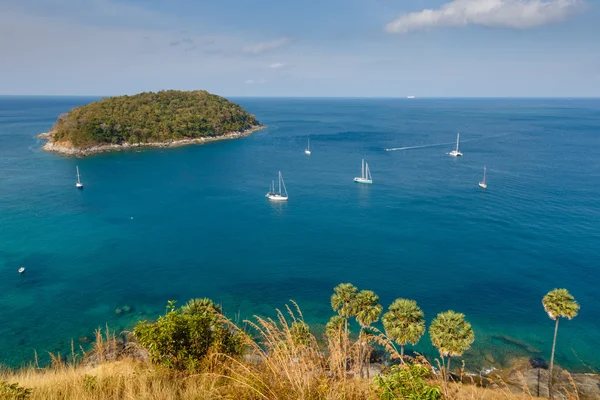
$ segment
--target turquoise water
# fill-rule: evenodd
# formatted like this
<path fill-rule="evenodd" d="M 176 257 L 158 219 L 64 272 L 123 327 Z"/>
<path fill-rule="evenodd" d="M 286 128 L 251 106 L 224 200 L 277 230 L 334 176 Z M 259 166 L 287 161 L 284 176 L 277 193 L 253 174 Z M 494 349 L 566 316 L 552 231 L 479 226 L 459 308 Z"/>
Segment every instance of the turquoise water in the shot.
<path fill-rule="evenodd" d="M 477 340 L 466 361 L 482 368 L 492 362 L 487 353 L 504 362 L 515 356 L 548 356 L 554 326 L 541 307 L 542 295 L 555 287 L 567 287 L 582 305 L 579 317 L 561 324 L 557 352 L 558 363 L 577 369 L 600 368 L 600 298 L 598 294 L 600 227 L 600 100 L 253 99 L 235 99 L 270 128 L 243 139 L 197 146 L 98 155 L 83 159 L 71 159 L 43 152 L 37 134 L 48 130 L 58 115 L 93 98 L 2 97 L 0 104 L 0 352 L 3 364 L 16 365 L 33 360 L 33 350 L 69 353 L 71 337 L 77 340 L 105 323 L 124 330 L 135 320 L 162 312 L 167 301 L 208 295 L 222 304 L 229 314 L 269 314 L 292 298 L 300 304 L 308 321 L 323 323 L 330 317 L 329 296 L 335 284 L 347 281 L 377 291 L 386 307 L 395 297 L 416 298 L 430 321 L 437 312 L 452 309 L 465 313 L 474 326 Z M 281 169 L 291 198 L 287 204 L 269 204 L 263 196 Z M 372 186 L 355 185 L 351 179 L 359 173 L 361 158 L 368 160 L 374 181 Z M 463 158 L 455 159 L 444 154 L 452 149 L 457 131 L 461 133 Z M 484 165 L 488 168 L 488 191 L 478 189 Z M 76 164 L 80 169 L 85 190 L 74 188 Z M 426 336 L 417 349 L 434 356 Z M 119 315 L 114 310 L 127 304 L 135 311 Z M 303 150 L 310 135 L 313 154 L 307 157 Z M 21 277 L 16 271 L 21 264 L 28 269 Z M 386 148 L 430 146 L 393 151 Z"/>

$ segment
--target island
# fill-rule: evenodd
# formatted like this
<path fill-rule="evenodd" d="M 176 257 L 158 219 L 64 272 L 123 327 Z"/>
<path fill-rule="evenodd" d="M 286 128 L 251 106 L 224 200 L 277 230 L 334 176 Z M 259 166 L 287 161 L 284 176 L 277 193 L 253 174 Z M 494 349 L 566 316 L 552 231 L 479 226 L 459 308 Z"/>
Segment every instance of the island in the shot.
<path fill-rule="evenodd" d="M 156 92 L 146 92 L 130 96 L 109 97 L 73 109 L 59 117 L 51 130 L 38 136 L 49 141 L 43 146 L 44 150 L 72 156 L 85 156 L 101 152 L 119 150 L 138 147 L 170 147 L 243 137 L 263 128 L 254 116 L 245 111 L 242 107 L 224 98 L 202 90 L 192 91 L 167 90 Z"/>

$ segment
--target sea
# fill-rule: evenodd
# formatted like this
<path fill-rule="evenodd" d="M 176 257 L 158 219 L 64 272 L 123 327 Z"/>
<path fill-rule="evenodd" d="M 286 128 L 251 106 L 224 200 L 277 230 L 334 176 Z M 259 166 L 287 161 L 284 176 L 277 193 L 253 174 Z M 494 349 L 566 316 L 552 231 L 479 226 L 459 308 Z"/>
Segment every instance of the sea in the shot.
<path fill-rule="evenodd" d="M 504 366 L 519 358 L 549 358 L 555 324 L 544 311 L 541 297 L 554 288 L 567 288 L 582 306 L 577 318 L 560 321 L 556 362 L 575 371 L 597 371 L 600 366 L 600 99 L 450 99 L 232 98 L 269 127 L 244 138 L 176 148 L 105 153 L 83 158 L 70 158 L 40 150 L 44 142 L 35 136 L 49 130 L 58 116 L 75 107 L 98 99 L 89 97 L 0 97 L 0 364 L 15 367 L 48 360 L 48 353 L 70 355 L 71 347 L 87 349 L 96 329 L 131 330 L 137 320 L 157 318 L 171 299 L 181 304 L 193 297 L 211 297 L 236 321 L 274 315 L 295 300 L 318 336 L 331 315 L 330 296 L 335 285 L 344 282 L 377 292 L 384 309 L 396 298 L 413 298 L 423 308 L 428 325 L 438 313 L 451 309 L 465 314 L 477 337 L 463 359 L 470 370 Z M 270 203 L 264 196 L 280 170 L 290 197 L 287 203 Z M 426 334 L 412 350 L 434 359 L 437 355 Z M 369 164 L 373 185 L 355 184 L 363 159 Z M 463 157 L 450 157 L 458 132 Z M 85 188 L 75 189 L 77 165 Z M 488 190 L 478 187 L 486 166 Z M 309 137 L 312 155 L 304 154 Z"/>

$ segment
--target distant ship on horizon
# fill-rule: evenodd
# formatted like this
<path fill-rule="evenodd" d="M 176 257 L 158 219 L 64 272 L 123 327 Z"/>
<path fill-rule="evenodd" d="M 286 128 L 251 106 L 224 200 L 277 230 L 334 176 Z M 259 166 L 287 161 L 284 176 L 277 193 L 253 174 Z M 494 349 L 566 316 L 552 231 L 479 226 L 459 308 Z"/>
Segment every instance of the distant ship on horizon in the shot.
<path fill-rule="evenodd" d="M 413 95 L 409 95 L 408 94 L 407 99 L 413 99 L 417 97 Z"/>

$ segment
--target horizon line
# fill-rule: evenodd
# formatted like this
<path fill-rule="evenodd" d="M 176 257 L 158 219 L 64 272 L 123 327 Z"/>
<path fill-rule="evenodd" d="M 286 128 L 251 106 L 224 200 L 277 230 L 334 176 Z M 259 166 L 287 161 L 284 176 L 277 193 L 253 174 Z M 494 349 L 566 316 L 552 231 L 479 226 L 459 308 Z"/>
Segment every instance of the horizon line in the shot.
<path fill-rule="evenodd" d="M 564 100 L 579 99 L 600 99 L 600 95 L 596 96 L 426 96 L 410 98 L 407 96 L 319 96 L 275 96 L 227 95 L 222 95 L 210 92 L 208 92 L 222 97 L 260 99 L 279 99 L 283 98 L 292 99 L 403 99 L 408 100 L 431 99 L 431 100 L 438 99 L 560 99 Z M 72 97 L 88 98 L 92 97 L 101 98 L 111 97 L 130 96 L 145 92 L 139 92 L 134 94 L 101 95 L 97 94 L 0 94 L 0 97 Z"/>

